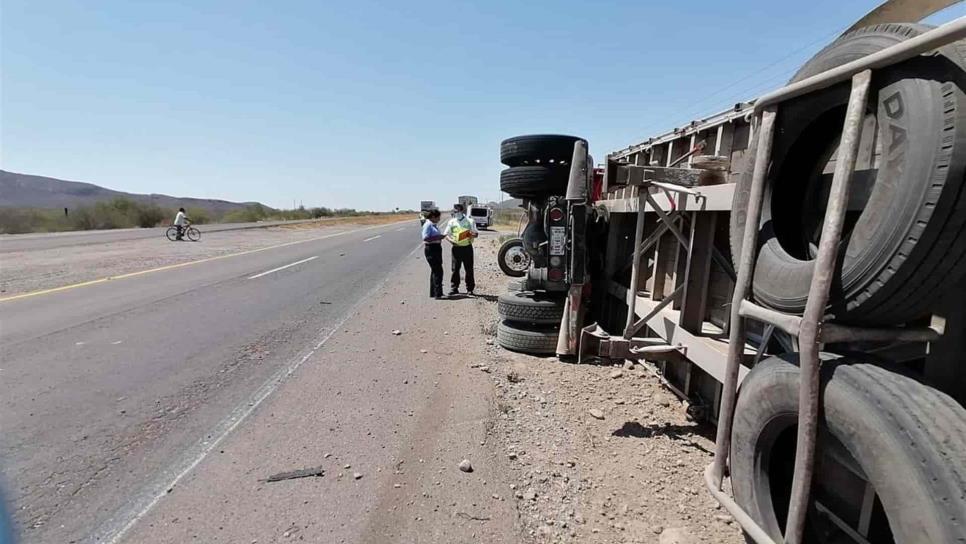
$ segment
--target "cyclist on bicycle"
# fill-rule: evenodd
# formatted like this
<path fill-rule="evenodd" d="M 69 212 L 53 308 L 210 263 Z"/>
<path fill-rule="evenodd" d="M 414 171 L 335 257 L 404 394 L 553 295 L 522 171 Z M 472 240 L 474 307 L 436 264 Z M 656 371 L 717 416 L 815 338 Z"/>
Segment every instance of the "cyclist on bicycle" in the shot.
<path fill-rule="evenodd" d="M 185 210 L 182 206 L 177 213 L 174 221 L 174 225 L 177 229 L 177 235 L 176 240 L 183 240 L 183 236 L 185 229 L 190 223 L 190 219 L 186 215 Z"/>

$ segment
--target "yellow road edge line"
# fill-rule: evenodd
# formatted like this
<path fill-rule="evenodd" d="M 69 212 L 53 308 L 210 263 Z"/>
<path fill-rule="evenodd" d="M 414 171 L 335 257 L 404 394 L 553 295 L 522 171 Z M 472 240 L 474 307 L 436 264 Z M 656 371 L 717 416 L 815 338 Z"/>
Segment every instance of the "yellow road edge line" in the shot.
<path fill-rule="evenodd" d="M 110 276 L 68 285 L 18 294 L 0 298 L 0 303 L 73 289 L 142 275 L 161 271 L 170 270 L 207 262 L 250 254 L 283 247 L 330 238 L 345 234 L 371 230 L 377 228 L 391 226 L 409 222 L 408 220 L 381 225 L 376 225 L 358 229 L 339 232 L 313 238 L 288 242 L 281 244 L 248 250 L 236 253 L 216 256 L 183 263 L 178 263 L 155 268 L 132 272 L 114 276 Z"/>

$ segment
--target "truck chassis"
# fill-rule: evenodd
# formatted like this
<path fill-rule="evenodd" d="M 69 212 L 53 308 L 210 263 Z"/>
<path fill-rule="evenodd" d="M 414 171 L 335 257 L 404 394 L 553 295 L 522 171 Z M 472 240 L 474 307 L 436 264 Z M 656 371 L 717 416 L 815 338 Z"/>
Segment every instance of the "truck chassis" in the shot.
<path fill-rule="evenodd" d="M 601 281 L 597 281 L 595 296 L 588 299 L 599 322 L 579 329 L 579 337 L 559 344 L 575 346 L 579 359 L 652 359 L 676 393 L 693 400 L 691 412 L 718 421 L 716 452 L 704 475 L 710 493 L 732 514 L 748 536 L 760 544 L 774 541 L 723 489 L 738 388 L 749 368 L 766 354 L 769 341 L 783 333 L 800 356 L 802 374 L 794 471 L 784 542 L 801 543 L 814 470 L 819 411 L 819 351 L 827 343 L 890 343 L 876 352 L 894 361 L 924 359 L 923 374 L 947 381 L 949 392 L 962 403 L 965 394 L 956 349 L 966 329 L 962 300 L 966 300 L 966 289 L 959 287 L 945 321 L 936 318 L 927 326 L 895 328 L 855 327 L 824 320 L 861 132 L 862 117 L 873 71 L 966 37 L 966 18 L 961 18 L 894 46 L 791 85 L 730 110 L 611 154 L 607 159 L 601 199 L 593 204 L 609 223 Z M 743 250 L 736 270 L 719 248 L 727 236 L 727 215 L 731 210 L 736 178 L 746 172 L 753 172 L 742 247 L 756 248 L 758 223 L 778 110 L 784 101 L 851 80 L 851 92 L 807 304 L 803 316 L 787 314 L 756 304 L 749 299 L 756 252 Z M 568 299 L 568 318 L 580 323 L 579 291 Z M 862 527 L 844 527 L 862 542 Z M 567 336 L 566 316 L 561 335 Z"/>

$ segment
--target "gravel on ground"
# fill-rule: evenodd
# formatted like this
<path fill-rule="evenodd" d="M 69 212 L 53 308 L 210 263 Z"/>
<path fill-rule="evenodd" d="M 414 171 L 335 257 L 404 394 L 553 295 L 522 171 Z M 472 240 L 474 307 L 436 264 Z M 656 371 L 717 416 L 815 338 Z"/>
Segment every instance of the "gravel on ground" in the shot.
<path fill-rule="evenodd" d="M 487 371 L 495 387 L 498 417 L 492 428 L 504 442 L 504 455 L 510 462 L 513 492 L 523 531 L 534 542 L 629 543 L 744 543 L 738 526 L 706 491 L 702 473 L 713 457 L 714 427 L 690 420 L 685 406 L 647 366 L 627 363 L 617 366 L 562 363 L 553 357 L 537 357 L 507 351 L 496 345 L 495 331 L 498 320 L 495 301 L 480 300 L 480 327 L 487 338 L 485 351 Z M 488 239 L 477 245 L 478 280 L 497 296 L 509 280 L 496 265 L 497 239 Z"/>

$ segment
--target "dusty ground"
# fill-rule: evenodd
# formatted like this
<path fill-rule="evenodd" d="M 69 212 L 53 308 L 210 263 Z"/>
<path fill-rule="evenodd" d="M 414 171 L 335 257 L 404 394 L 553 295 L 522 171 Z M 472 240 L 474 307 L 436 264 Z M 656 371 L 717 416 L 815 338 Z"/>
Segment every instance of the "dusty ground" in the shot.
<path fill-rule="evenodd" d="M 0 257 L 0 297 L 55 287 L 143 270 L 258 249 L 291 242 L 333 235 L 342 232 L 411 219 L 409 226 L 416 225 L 416 217 L 391 215 L 353 218 L 339 218 L 317 223 L 306 223 L 266 228 L 213 232 L 206 233 L 204 224 L 197 227 L 203 232 L 201 242 L 171 242 L 161 236 L 149 239 L 137 239 L 45 249 L 5 252 Z"/>
<path fill-rule="evenodd" d="M 495 264 L 498 233 L 488 232 L 477 245 L 478 298 L 432 302 L 426 295 L 427 266 L 418 250 L 324 342 L 307 347 L 307 361 L 263 404 L 133 527 L 128 542 L 439 542 L 740 543 L 740 531 L 705 491 L 701 473 L 711 458 L 713 428 L 689 421 L 684 406 L 646 368 L 576 365 L 509 352 L 495 346 L 496 300 L 508 281 Z M 8 276 L 23 262 L 4 263 L 6 288 L 27 289 L 270 246 L 290 241 L 336 234 L 349 227 L 283 228 L 211 234 L 202 245 L 144 241 L 80 248 L 71 267 L 57 268 L 58 255 L 27 255 L 31 266 L 50 266 L 43 281 Z M 274 473 L 321 466 L 324 476 L 269 483 L 264 480 Z M 458 470 L 462 459 L 472 462 L 473 472 Z"/>
<path fill-rule="evenodd" d="M 175 543 L 189 542 L 450 543 L 514 543 L 526 540 L 517 519 L 510 464 L 501 435 L 492 428 L 500 416 L 491 377 L 479 369 L 488 362 L 486 339 L 479 326 L 480 299 L 431 300 L 428 296 L 428 268 L 419 248 L 390 274 L 390 280 L 368 299 L 322 345 L 312 344 L 304 363 L 246 420 L 166 495 L 128 534 L 126 542 Z M 319 466 L 325 476 L 266 482 L 271 474 Z M 472 472 L 460 471 L 459 464 L 464 458 L 472 464 Z M 488 294 L 489 286 L 481 285 L 480 294 Z"/>
<path fill-rule="evenodd" d="M 670 543 L 685 542 L 738 543 L 744 541 L 736 525 L 708 494 L 703 483 L 703 470 L 712 459 L 714 428 L 690 421 L 684 406 L 651 372 L 639 365 L 617 367 L 560 363 L 556 358 L 540 358 L 510 352 L 495 346 L 496 302 L 481 301 L 481 327 L 489 338 L 486 353 L 489 373 L 496 388 L 498 418 L 493 427 L 505 444 L 504 454 L 510 462 L 517 507 L 524 530 L 535 542 Z M 479 281 L 495 292 L 508 281 L 495 266 L 496 239 L 487 240 L 478 246 Z"/>

